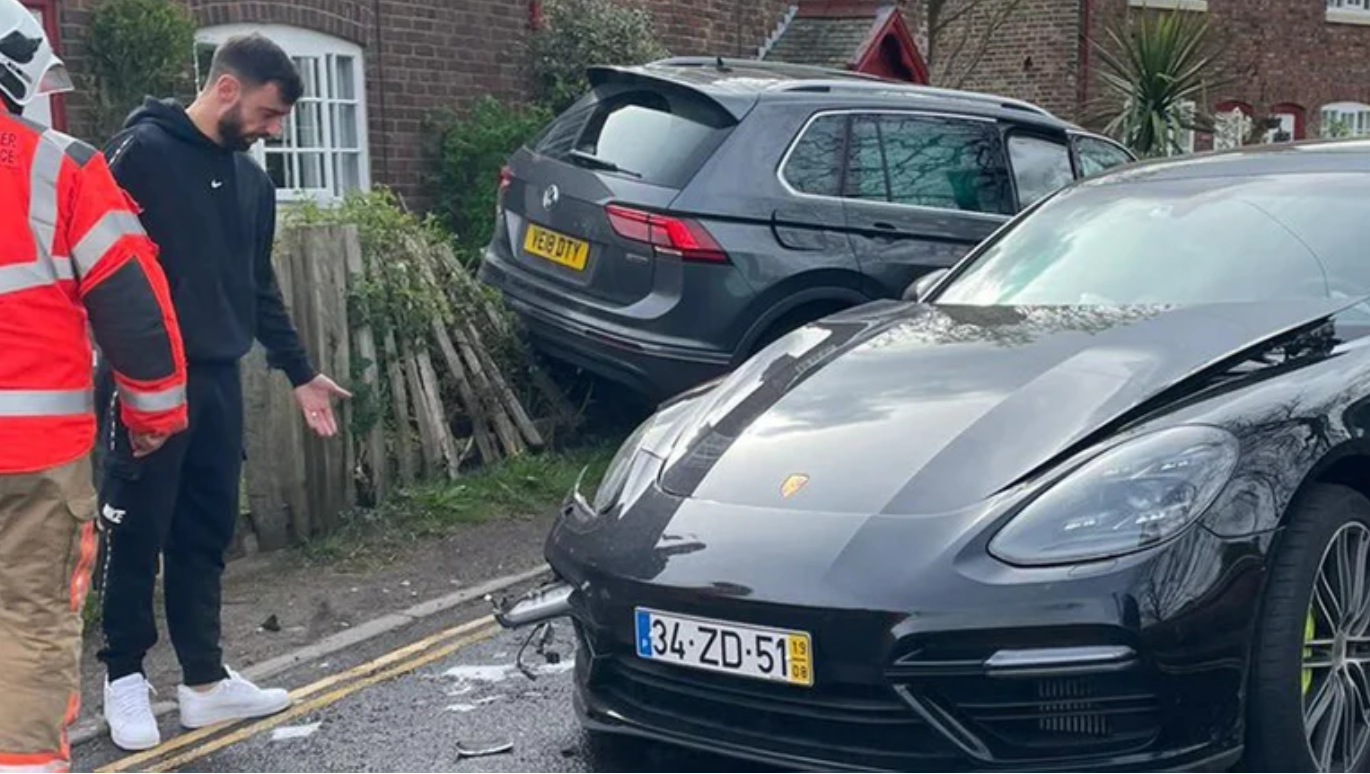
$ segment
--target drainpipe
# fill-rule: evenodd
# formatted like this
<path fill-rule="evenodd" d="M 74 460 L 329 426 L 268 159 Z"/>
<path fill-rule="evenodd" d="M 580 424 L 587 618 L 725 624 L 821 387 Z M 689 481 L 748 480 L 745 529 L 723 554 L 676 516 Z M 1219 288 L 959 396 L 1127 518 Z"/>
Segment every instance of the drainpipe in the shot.
<path fill-rule="evenodd" d="M 380 115 L 380 124 L 382 141 L 381 174 L 387 185 L 393 185 L 394 181 L 390 178 L 390 156 L 392 139 L 385 131 L 388 116 L 387 95 L 389 88 L 385 78 L 385 58 L 381 0 L 373 0 L 373 21 L 375 32 L 375 66 L 380 87 L 378 91 Z"/>
<path fill-rule="evenodd" d="M 1091 12 L 1093 0 L 1079 0 L 1080 9 L 1078 15 L 1080 27 L 1080 33 L 1077 72 L 1077 111 L 1076 120 L 1083 122 L 1083 116 L 1088 100 L 1088 88 L 1090 73 L 1090 44 L 1089 40 L 1092 14 Z"/>

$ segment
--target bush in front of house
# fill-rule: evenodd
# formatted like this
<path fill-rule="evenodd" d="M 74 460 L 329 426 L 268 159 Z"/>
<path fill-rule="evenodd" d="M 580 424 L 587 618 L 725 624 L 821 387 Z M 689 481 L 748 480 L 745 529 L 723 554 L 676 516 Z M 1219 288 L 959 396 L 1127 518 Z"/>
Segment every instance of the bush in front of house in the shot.
<path fill-rule="evenodd" d="M 85 40 L 87 58 L 82 76 L 88 85 L 92 105 L 94 142 L 103 143 L 121 127 L 129 113 L 140 105 L 145 95 L 182 97 L 192 93 L 194 84 L 191 55 L 196 25 L 184 4 L 170 0 L 100 0 L 92 8 Z"/>
<path fill-rule="evenodd" d="M 1104 130 L 1143 157 L 1169 156 L 1184 152 L 1178 141 L 1185 131 L 1214 132 L 1215 120 L 1208 110 L 1198 107 L 1206 102 L 1203 96 L 1233 81 L 1233 72 L 1225 72 L 1221 65 L 1224 50 L 1223 41 L 1214 37 L 1212 21 L 1203 15 L 1171 10 L 1150 12 L 1145 9 L 1141 13 L 1126 17 L 1106 28 L 1108 44 L 1093 42 L 1103 66 L 1100 74 L 1104 87 L 1099 106 L 1089 123 L 1105 123 Z"/>
<path fill-rule="evenodd" d="M 427 180 L 434 199 L 433 207 L 443 223 L 454 235 L 465 260 L 471 260 L 489 241 L 492 235 L 500 171 L 510 155 L 540 130 L 552 117 L 549 111 L 539 106 L 507 105 L 488 95 L 476 98 L 464 115 L 451 110 L 440 111 L 429 120 L 436 163 Z"/>
<path fill-rule="evenodd" d="M 546 0 L 543 25 L 530 37 L 530 50 L 534 91 L 538 101 L 554 112 L 561 112 L 578 99 L 588 88 L 586 69 L 595 65 L 637 65 L 668 56 L 669 52 L 658 37 L 651 12 L 627 0 Z"/>

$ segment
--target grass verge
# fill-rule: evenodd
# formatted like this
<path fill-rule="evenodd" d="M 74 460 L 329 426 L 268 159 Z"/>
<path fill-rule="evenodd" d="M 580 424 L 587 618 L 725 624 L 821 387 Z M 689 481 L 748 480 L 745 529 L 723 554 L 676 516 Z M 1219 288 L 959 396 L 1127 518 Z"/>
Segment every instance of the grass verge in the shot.
<path fill-rule="evenodd" d="M 300 549 L 308 562 L 371 565 L 383 563 L 417 541 L 447 536 L 462 526 L 503 518 L 525 518 L 547 514 L 559 506 L 584 469 L 585 487 L 592 492 L 617 448 L 608 442 L 569 450 L 526 455 L 472 472 L 456 481 L 424 484 L 397 491 L 375 509 L 359 510 L 345 515 L 339 530 L 309 543 Z"/>

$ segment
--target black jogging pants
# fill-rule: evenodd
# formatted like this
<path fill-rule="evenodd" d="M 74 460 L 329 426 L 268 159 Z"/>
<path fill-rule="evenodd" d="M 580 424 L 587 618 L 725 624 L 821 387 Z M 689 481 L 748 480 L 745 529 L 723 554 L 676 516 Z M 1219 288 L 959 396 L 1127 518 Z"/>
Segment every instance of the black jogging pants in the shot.
<path fill-rule="evenodd" d="M 225 678 L 220 638 L 221 578 L 239 511 L 239 483 L 243 458 L 243 405 L 238 363 L 220 364 L 189 363 L 187 391 L 190 427 L 169 439 L 157 452 L 138 460 L 132 456 L 128 433 L 119 416 L 117 396 L 106 404 L 101 440 L 106 446 L 101 491 L 101 522 L 105 532 L 102 599 L 103 645 L 99 653 L 111 681 L 142 671 L 143 659 L 158 638 L 154 609 L 154 588 L 161 556 L 167 628 L 187 685 L 203 685 Z M 99 374 L 108 389 L 110 375 Z"/>

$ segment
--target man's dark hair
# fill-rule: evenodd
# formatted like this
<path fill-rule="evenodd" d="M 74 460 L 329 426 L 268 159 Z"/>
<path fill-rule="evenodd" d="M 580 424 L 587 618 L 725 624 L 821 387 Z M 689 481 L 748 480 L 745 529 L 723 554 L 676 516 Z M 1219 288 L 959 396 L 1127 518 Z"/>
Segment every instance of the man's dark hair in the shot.
<path fill-rule="evenodd" d="M 273 82 L 277 84 L 286 103 L 292 105 L 300 99 L 304 89 L 301 77 L 293 61 L 280 46 L 258 32 L 232 37 L 216 49 L 212 60 L 207 82 L 212 83 L 224 74 L 234 75 L 249 88 L 256 88 Z"/>

